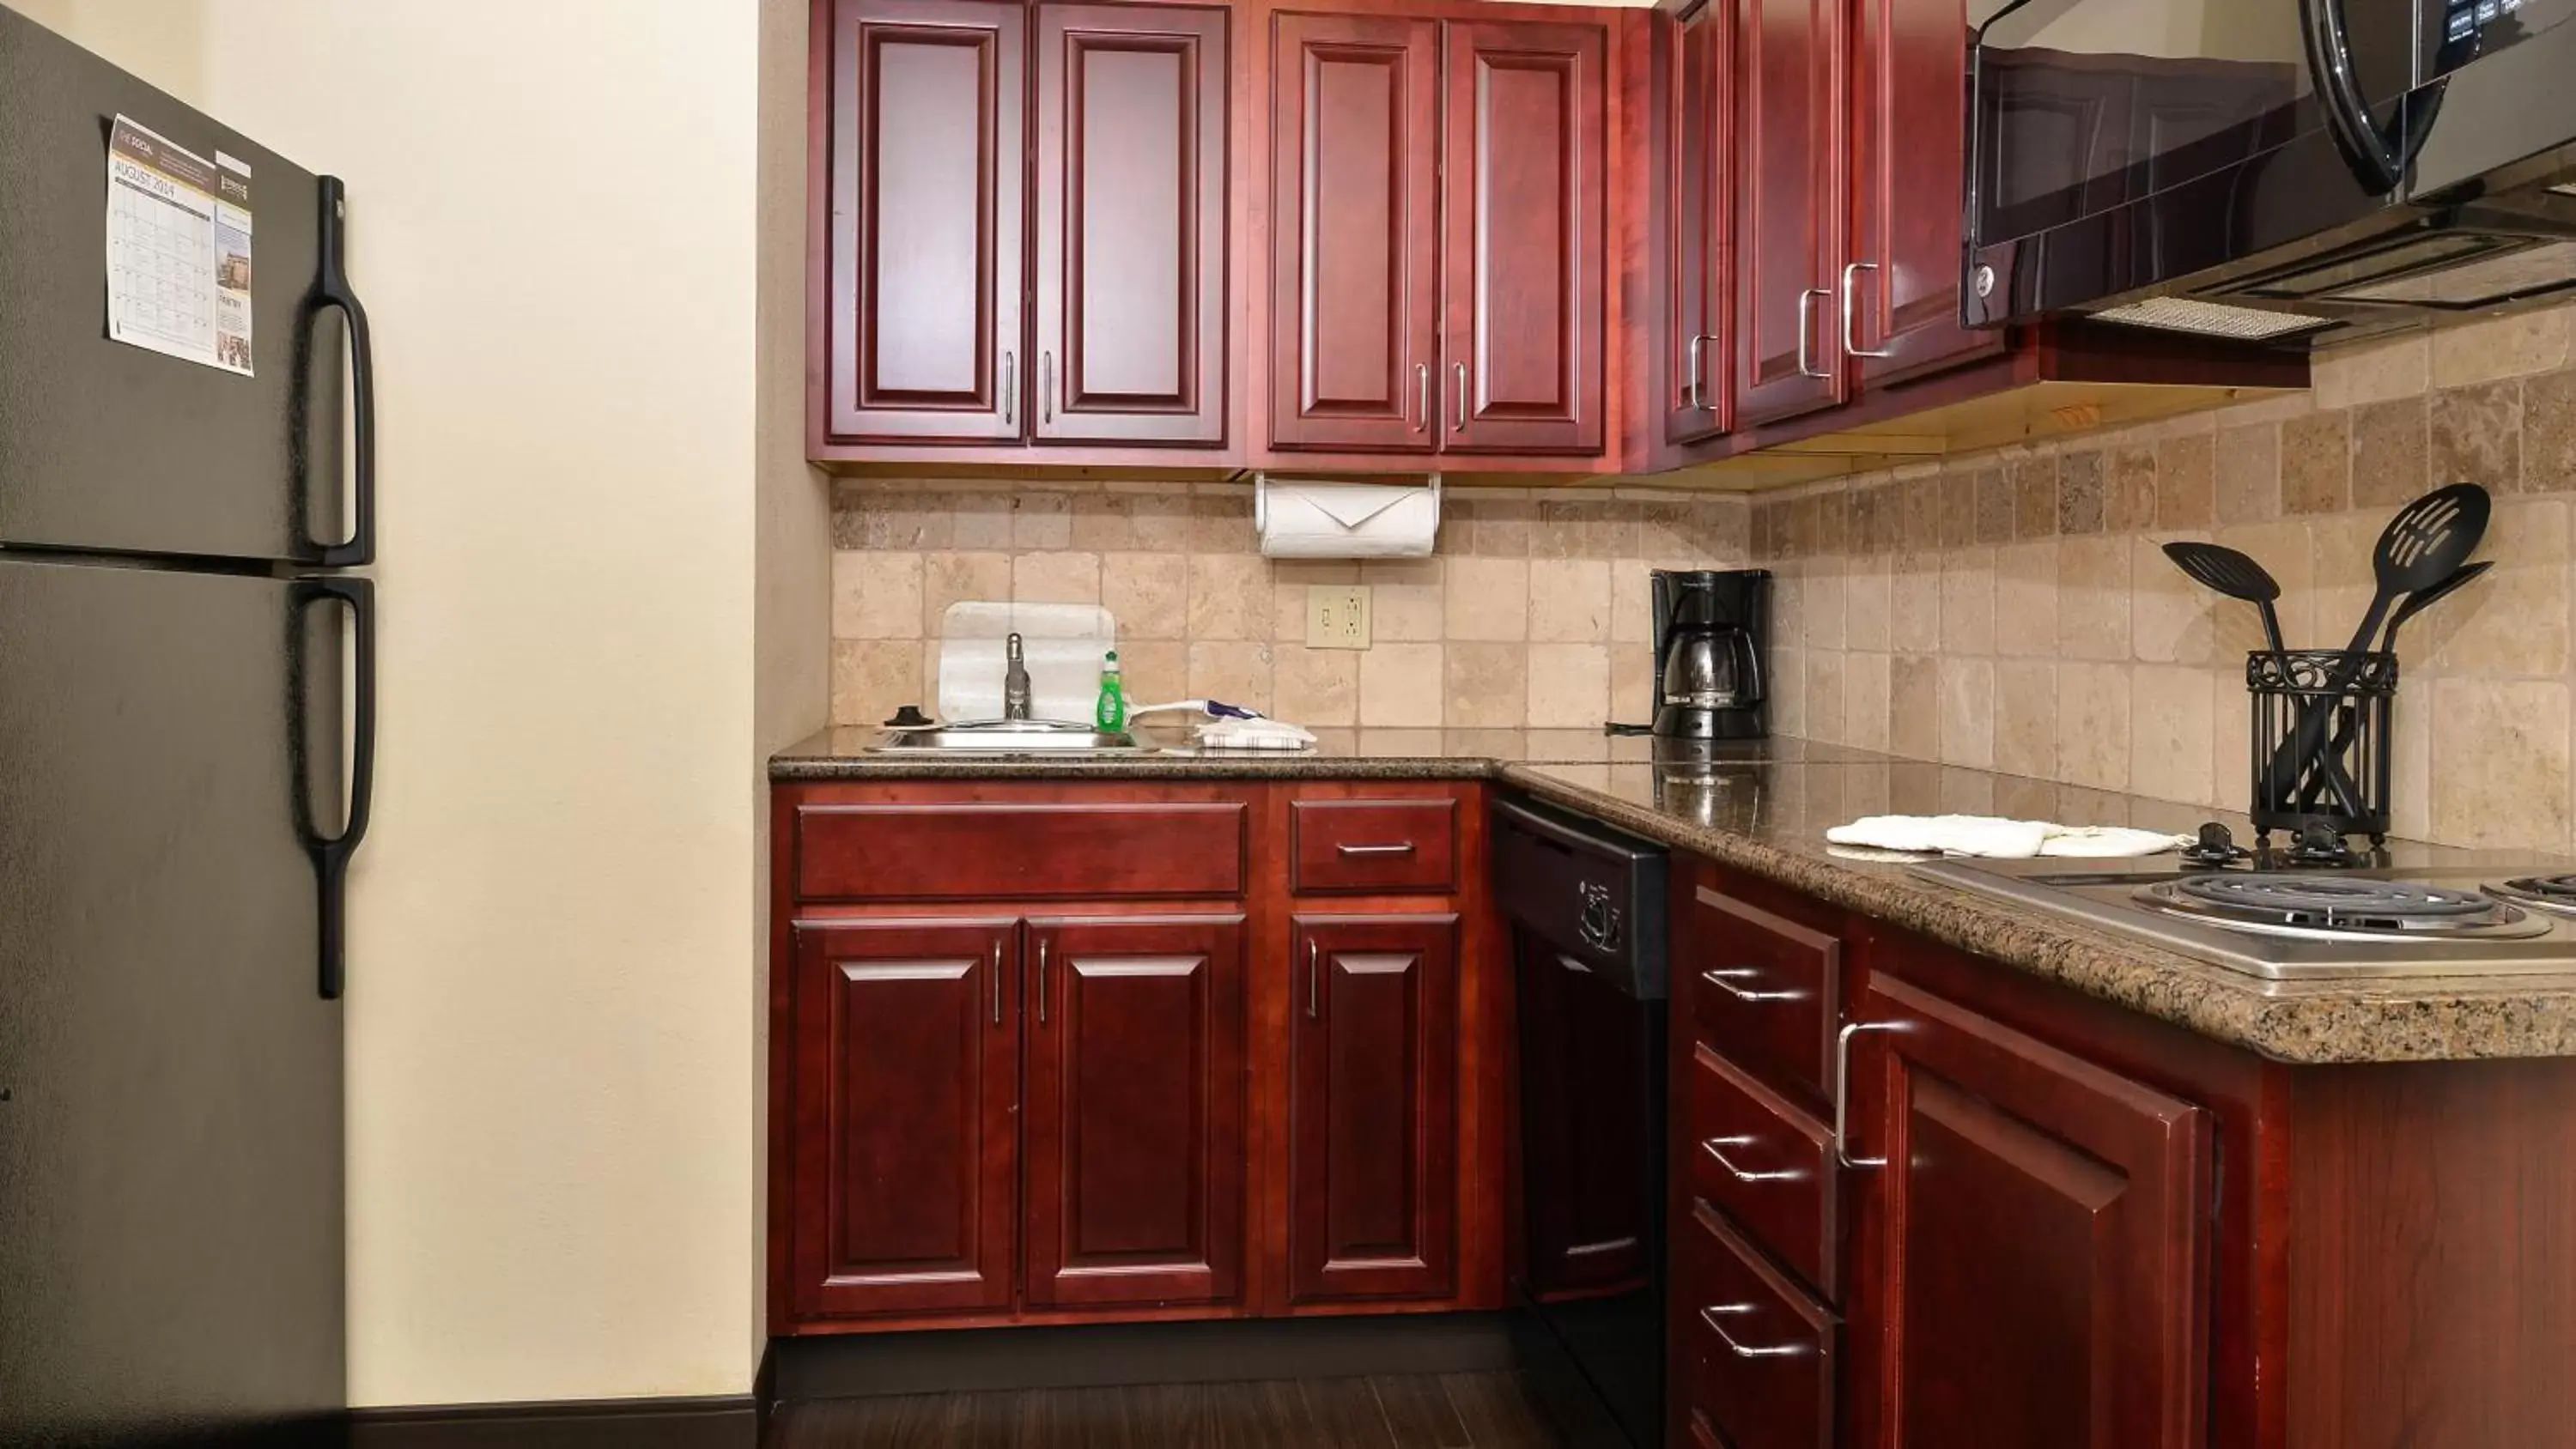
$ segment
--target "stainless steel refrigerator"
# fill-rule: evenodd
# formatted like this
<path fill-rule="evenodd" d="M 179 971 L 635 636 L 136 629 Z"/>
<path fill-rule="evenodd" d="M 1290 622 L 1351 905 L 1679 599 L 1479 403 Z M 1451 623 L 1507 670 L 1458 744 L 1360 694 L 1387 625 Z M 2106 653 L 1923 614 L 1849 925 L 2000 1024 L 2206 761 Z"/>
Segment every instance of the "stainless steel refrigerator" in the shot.
<path fill-rule="evenodd" d="M 342 1006 L 346 866 L 366 826 L 373 735 L 373 592 L 352 570 L 372 559 L 373 431 L 365 321 L 346 279 L 341 183 L 309 173 L 13 12 L 0 8 L 0 1446 L 275 1441 L 330 1438 L 345 1405 Z"/>

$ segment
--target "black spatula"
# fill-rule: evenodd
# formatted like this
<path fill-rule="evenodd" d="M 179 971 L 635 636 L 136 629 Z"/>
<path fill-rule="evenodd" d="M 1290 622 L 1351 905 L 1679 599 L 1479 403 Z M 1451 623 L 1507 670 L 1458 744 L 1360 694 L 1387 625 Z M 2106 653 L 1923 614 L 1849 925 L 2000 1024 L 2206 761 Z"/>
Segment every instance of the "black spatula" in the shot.
<path fill-rule="evenodd" d="M 2384 651 L 2392 651 L 2398 634 L 2405 623 L 2433 604 L 2449 596 L 2463 586 L 2488 572 L 2494 565 L 2492 559 L 2462 566 L 2440 582 L 2411 594 L 2396 610 L 2389 620 L 2386 637 L 2380 648 Z"/>
<path fill-rule="evenodd" d="M 2189 577 L 2224 596 L 2255 603 L 2259 608 L 2268 643 L 2276 655 L 2285 650 L 2275 604 L 2282 592 L 2278 583 L 2257 561 L 2238 550 L 2205 542 L 2175 542 L 2164 545 L 2164 552 Z"/>

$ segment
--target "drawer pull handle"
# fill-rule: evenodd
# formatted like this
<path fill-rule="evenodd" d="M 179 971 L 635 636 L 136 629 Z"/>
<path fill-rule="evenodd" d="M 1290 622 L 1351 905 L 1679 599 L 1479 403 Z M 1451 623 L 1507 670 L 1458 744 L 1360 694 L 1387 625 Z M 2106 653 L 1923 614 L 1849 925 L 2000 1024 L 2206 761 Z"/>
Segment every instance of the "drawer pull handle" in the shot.
<path fill-rule="evenodd" d="M 1910 1029 L 1905 1023 L 1852 1023 L 1842 1027 L 1837 1037 L 1833 1088 L 1834 1108 L 1833 1136 L 1836 1158 L 1845 1167 L 1854 1169 L 1883 1167 L 1887 1165 L 1886 1158 L 1854 1158 L 1848 1154 L 1848 1114 L 1851 1041 L 1856 1035 L 1866 1032 L 1902 1032 Z"/>
<path fill-rule="evenodd" d="M 1309 938 L 1309 960 L 1307 1013 L 1311 1021 L 1320 1017 L 1320 950 L 1319 943 Z"/>
<path fill-rule="evenodd" d="M 1747 1135 L 1703 1139 L 1702 1149 L 1739 1182 L 1750 1183 L 1798 1180 L 1803 1174 L 1796 1170 L 1749 1171 L 1737 1165 L 1727 1157 L 1722 1149 L 1726 1147 L 1747 1148 L 1756 1144 L 1757 1138 Z"/>
<path fill-rule="evenodd" d="M 1037 966 L 1037 998 L 1039 1023 L 1044 1026 L 1048 1021 L 1048 978 L 1049 938 L 1041 935 L 1038 939 Z"/>
<path fill-rule="evenodd" d="M 1699 1311 L 1699 1316 L 1733 1354 L 1740 1358 L 1753 1359 L 1798 1356 L 1810 1351 L 1804 1343 L 1754 1347 L 1740 1343 L 1729 1334 L 1721 1321 L 1723 1317 L 1744 1315 L 1756 1312 L 1756 1306 L 1748 1303 L 1703 1306 Z"/>
<path fill-rule="evenodd" d="M 1339 854 L 1346 857 L 1364 857 L 1410 855 L 1416 852 L 1416 846 L 1410 841 L 1390 844 L 1337 844 L 1336 848 Z"/>
<path fill-rule="evenodd" d="M 991 1023 L 995 1026 L 1001 1026 L 1003 1007 L 1002 956 L 1002 943 L 997 937 L 992 944 L 991 953 L 992 996 L 991 1011 Z"/>
<path fill-rule="evenodd" d="M 1703 979 L 1739 1000 L 1752 1003 L 1802 1000 L 1805 993 L 1798 991 L 1770 991 L 1748 990 L 1733 984 L 1738 979 L 1760 979 L 1761 974 L 1757 969 L 1749 967 L 1737 967 L 1703 971 Z"/>

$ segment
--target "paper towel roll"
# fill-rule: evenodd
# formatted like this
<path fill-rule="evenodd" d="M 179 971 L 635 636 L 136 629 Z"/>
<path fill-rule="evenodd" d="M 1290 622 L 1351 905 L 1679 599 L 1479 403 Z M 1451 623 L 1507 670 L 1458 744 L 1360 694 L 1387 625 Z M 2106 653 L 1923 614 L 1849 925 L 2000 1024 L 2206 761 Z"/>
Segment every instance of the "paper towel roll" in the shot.
<path fill-rule="evenodd" d="M 1276 558 L 1388 558 L 1429 556 L 1434 550 L 1440 514 L 1440 486 L 1436 477 L 1426 486 L 1260 478 L 1256 478 L 1256 526 L 1261 554 Z"/>

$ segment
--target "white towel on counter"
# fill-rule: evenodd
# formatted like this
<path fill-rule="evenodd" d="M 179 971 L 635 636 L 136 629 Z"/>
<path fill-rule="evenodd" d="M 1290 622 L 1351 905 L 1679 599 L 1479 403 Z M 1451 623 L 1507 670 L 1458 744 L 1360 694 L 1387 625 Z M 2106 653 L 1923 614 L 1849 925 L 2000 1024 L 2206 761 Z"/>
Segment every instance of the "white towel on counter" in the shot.
<path fill-rule="evenodd" d="M 1248 719 L 1228 717 L 1202 723 L 1196 727 L 1197 741 L 1201 748 L 1286 751 L 1310 750 L 1316 743 L 1316 736 L 1300 726 L 1265 718 Z"/>
<path fill-rule="evenodd" d="M 1899 851 L 2016 859 L 2040 856 L 2120 858 L 2150 855 L 2188 845 L 2192 838 L 2167 833 L 2110 826 L 2072 827 L 2046 822 L 1963 815 L 1936 816 L 1871 816 L 1826 831 L 1830 843 Z"/>

